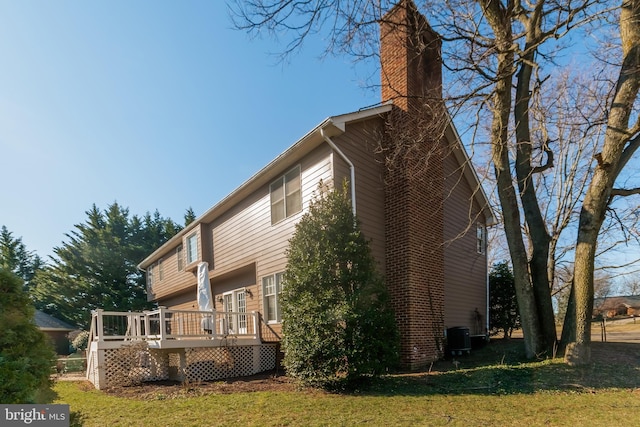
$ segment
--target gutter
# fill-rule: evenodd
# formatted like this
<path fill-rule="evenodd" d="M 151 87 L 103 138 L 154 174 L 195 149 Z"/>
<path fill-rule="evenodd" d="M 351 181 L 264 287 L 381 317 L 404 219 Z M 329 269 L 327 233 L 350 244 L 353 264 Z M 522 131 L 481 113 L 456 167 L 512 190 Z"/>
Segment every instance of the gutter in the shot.
<path fill-rule="evenodd" d="M 320 134 L 324 140 L 349 166 L 350 170 L 350 181 L 351 193 L 352 211 L 355 218 L 356 215 L 356 202 L 355 179 L 355 166 L 343 152 L 339 148 L 324 131 L 324 127 L 320 127 Z"/>

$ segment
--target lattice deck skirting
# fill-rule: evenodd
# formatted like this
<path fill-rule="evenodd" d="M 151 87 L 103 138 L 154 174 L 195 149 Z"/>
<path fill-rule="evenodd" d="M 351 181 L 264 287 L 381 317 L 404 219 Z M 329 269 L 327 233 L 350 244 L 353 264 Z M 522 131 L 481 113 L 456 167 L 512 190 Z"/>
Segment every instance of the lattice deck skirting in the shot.
<path fill-rule="evenodd" d="M 276 365 L 276 344 L 272 343 L 267 344 L 165 349 L 149 349 L 145 342 L 137 342 L 118 348 L 92 349 L 89 356 L 87 378 L 99 389 L 111 387 L 136 385 L 149 381 L 168 380 L 191 381 L 189 382 L 218 380 L 227 378 L 247 376 L 274 369 Z"/>

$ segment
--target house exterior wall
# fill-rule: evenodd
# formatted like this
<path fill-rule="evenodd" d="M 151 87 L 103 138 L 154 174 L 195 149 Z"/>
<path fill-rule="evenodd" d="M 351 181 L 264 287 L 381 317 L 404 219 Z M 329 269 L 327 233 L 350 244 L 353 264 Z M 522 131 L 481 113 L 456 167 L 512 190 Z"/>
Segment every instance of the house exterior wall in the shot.
<path fill-rule="evenodd" d="M 69 331 L 46 330 L 44 333 L 48 338 L 57 355 L 67 355 L 71 352 L 69 350 L 70 342 L 68 337 Z"/>
<path fill-rule="evenodd" d="M 384 275 L 385 267 L 385 240 L 384 191 L 384 167 L 375 154 L 381 141 L 384 122 L 381 117 L 364 122 L 359 122 L 347 125 L 345 133 L 337 137 L 333 141 L 353 164 L 355 171 L 356 193 L 356 210 L 363 234 L 370 243 L 373 256 L 377 260 L 379 272 Z M 350 182 L 350 167 L 337 153 L 334 157 L 335 171 L 335 182 L 338 187 L 345 179 Z"/>
<path fill-rule="evenodd" d="M 322 144 L 302 158 L 295 161 L 285 167 L 283 174 L 299 165 L 301 170 L 302 211 L 272 225 L 269 184 L 264 185 L 207 224 L 198 224 L 192 232 L 185 233 L 183 240 L 183 256 L 186 256 L 186 237 L 197 233 L 200 259 L 209 263 L 209 275 L 216 309 L 223 310 L 221 300 L 225 293 L 240 289 L 248 291 L 246 297 L 246 311 L 263 312 L 262 277 L 283 272 L 286 266 L 285 252 L 296 224 L 306 210 L 321 180 L 331 186 L 333 179 L 333 155 L 327 144 Z M 177 255 L 175 247 L 162 257 L 163 279 L 158 278 L 158 262 L 155 263 L 154 282 L 150 293 L 159 304 L 170 309 L 197 309 L 196 293 L 197 281 L 194 269 L 187 265 L 184 271 L 178 271 Z M 280 337 L 281 324 L 270 324 L 262 335 Z"/>
<path fill-rule="evenodd" d="M 444 275 L 445 279 L 444 322 L 445 328 L 461 326 L 468 327 L 472 335 L 486 334 L 487 281 L 487 268 L 486 247 L 483 254 L 477 252 L 477 224 L 485 225 L 486 220 L 478 203 L 474 201 L 474 191 L 463 177 L 464 168 L 470 168 L 469 164 L 460 165 L 452 151 L 445 159 L 444 165 L 445 173 L 444 224 Z"/>

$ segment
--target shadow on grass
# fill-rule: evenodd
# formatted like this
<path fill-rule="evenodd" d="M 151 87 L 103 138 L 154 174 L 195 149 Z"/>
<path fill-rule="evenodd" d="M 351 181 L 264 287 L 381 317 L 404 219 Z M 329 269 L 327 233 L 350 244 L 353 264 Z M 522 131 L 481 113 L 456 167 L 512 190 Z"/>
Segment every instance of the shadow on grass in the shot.
<path fill-rule="evenodd" d="M 81 411 L 71 411 L 70 414 L 70 427 L 82 427 L 84 424 L 86 417 Z"/>
<path fill-rule="evenodd" d="M 468 356 L 438 362 L 434 364 L 430 372 L 393 375 L 379 379 L 367 390 L 360 393 L 370 395 L 416 395 L 455 394 L 503 394 L 532 393 L 546 391 L 588 391 L 611 388 L 634 389 L 640 387 L 640 345 L 628 343 L 592 343 L 592 364 L 579 367 L 571 367 L 565 364 L 561 358 L 538 361 L 526 361 L 520 357 L 524 352 L 522 340 L 512 340 L 508 342 L 494 342 Z"/>

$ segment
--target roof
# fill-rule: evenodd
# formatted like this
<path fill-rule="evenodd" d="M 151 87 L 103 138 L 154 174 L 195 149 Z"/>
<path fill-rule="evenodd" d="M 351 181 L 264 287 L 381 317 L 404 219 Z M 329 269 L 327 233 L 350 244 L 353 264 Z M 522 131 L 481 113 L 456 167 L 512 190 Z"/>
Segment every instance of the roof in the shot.
<path fill-rule="evenodd" d="M 630 296 L 614 296 L 594 299 L 594 308 L 600 310 L 607 310 L 616 309 L 617 307 L 624 306 L 628 308 L 636 308 L 640 307 L 640 295 L 632 295 Z"/>
<path fill-rule="evenodd" d="M 42 330 L 51 331 L 57 330 L 62 331 L 72 331 L 78 329 L 78 328 L 39 310 L 36 310 L 35 315 L 35 322 L 38 327 Z"/>
<path fill-rule="evenodd" d="M 326 141 L 324 136 L 332 137 L 345 133 L 346 125 L 381 116 L 392 110 L 394 104 L 390 101 L 379 105 L 362 109 L 351 113 L 328 117 L 241 185 L 235 190 L 179 232 L 168 241 L 138 264 L 138 268 L 143 270 L 159 257 L 163 256 L 179 245 L 183 237 L 203 223 L 209 223 L 263 185 L 267 184 L 280 174 L 284 173 L 286 168 L 294 161 L 298 160 Z M 495 217 L 475 171 L 472 167 L 465 169 L 465 177 L 473 188 L 479 188 L 473 195 L 482 207 L 486 205 L 487 225 L 495 225 Z M 447 112 L 447 130 L 446 135 L 450 142 L 459 146 L 458 160 L 463 164 L 471 162 L 450 117 Z"/>
<path fill-rule="evenodd" d="M 143 270 L 158 257 L 168 253 L 170 249 L 175 248 L 185 235 L 189 233 L 201 223 L 208 223 L 232 207 L 238 202 L 261 186 L 270 182 L 275 177 L 284 172 L 291 161 L 299 159 L 324 142 L 321 132 L 330 137 L 338 135 L 345 131 L 347 123 L 353 123 L 375 117 L 391 111 L 392 107 L 391 102 L 380 105 L 341 115 L 328 117 L 241 185 L 235 190 L 179 232 L 167 242 L 138 264 L 138 268 Z"/>

